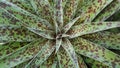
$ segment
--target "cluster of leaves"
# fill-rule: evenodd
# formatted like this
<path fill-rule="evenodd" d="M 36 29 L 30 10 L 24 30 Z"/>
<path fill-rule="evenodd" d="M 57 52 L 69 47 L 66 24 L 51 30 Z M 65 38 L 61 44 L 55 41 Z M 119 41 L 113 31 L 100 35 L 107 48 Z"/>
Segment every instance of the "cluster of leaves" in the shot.
<path fill-rule="evenodd" d="M 90 68 L 120 68 L 120 32 L 119 28 L 120 26 L 120 22 L 117 16 L 116 12 L 119 12 L 120 8 L 120 1 L 118 0 L 0 0 L 0 44 L 0 57 L 0 68 L 12 68 L 10 67 L 17 68 Z M 116 17 L 115 18 L 114 22 L 112 17 L 111 19 L 111 16 L 112 16 Z"/>

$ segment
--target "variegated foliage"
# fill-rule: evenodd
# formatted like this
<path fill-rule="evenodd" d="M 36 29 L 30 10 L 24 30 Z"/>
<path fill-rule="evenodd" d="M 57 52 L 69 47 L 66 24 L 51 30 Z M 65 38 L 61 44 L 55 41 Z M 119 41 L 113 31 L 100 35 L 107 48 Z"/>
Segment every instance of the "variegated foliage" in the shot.
<path fill-rule="evenodd" d="M 0 57 L 0 68 L 89 68 L 87 67 L 94 68 L 120 68 L 120 56 L 117 52 L 117 51 L 120 52 L 120 33 L 118 32 L 113 32 L 108 30 L 119 27 L 120 27 L 120 21 L 105 21 L 120 9 L 120 0 L 0 0 L 0 44 Z M 113 52 L 113 50 L 117 50 L 116 51 L 116 52 Z"/>

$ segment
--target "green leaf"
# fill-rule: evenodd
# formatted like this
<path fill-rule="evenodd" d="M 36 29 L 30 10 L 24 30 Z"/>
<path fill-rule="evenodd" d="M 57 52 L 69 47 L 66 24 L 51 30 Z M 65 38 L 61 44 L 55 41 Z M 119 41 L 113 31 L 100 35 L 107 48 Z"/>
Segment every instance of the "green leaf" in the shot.
<path fill-rule="evenodd" d="M 41 31 L 36 29 L 30 28 L 28 26 L 28 29 L 36 34 L 37 34 L 43 37 L 44 38 L 50 39 L 54 39 L 53 34 L 55 34 L 51 31 Z"/>
<path fill-rule="evenodd" d="M 99 14 L 98 15 L 95 19 L 94 21 L 104 21 L 114 14 L 116 12 L 120 10 L 120 6 L 119 8 L 120 4 L 120 1 L 118 0 L 113 0 L 111 4 L 110 4 Z"/>
<path fill-rule="evenodd" d="M 11 43 L 6 43 L 2 45 L 0 45 L 0 59 L 2 59 L 10 55 L 14 52 L 15 52 L 20 48 L 28 44 L 28 42 L 9 42 Z"/>
<path fill-rule="evenodd" d="M 25 68 L 25 65 L 31 60 L 27 60 L 29 61 L 26 61 L 14 67 L 15 68 Z"/>
<path fill-rule="evenodd" d="M 64 33 L 66 33 L 75 23 L 80 17 L 81 16 L 77 17 L 64 26 L 62 30 L 63 30 Z"/>
<path fill-rule="evenodd" d="M 85 60 L 81 57 L 82 56 L 77 54 L 78 58 L 79 68 L 88 68 L 84 61 Z"/>
<path fill-rule="evenodd" d="M 102 68 L 109 68 L 109 66 L 107 66 L 100 62 L 87 57 L 85 57 L 84 60 L 89 67 L 94 68 L 99 68 L 97 67 Z"/>
<path fill-rule="evenodd" d="M 119 34 L 115 34 L 110 32 L 104 31 L 105 32 L 100 32 L 92 34 L 89 34 L 82 37 L 85 38 L 88 40 L 98 44 L 109 49 L 113 49 L 120 50 L 120 35 Z"/>
<path fill-rule="evenodd" d="M 29 64 L 30 66 L 33 65 L 34 65 L 38 67 L 39 66 L 45 61 L 48 59 L 48 58 L 52 53 L 55 49 L 55 45 L 54 42 L 50 41 L 48 41 L 41 49 L 32 59 L 26 66 L 25 68 L 29 68 Z"/>
<path fill-rule="evenodd" d="M 68 39 L 64 39 L 63 42 L 62 46 L 69 55 L 69 56 L 71 59 L 75 67 L 75 68 L 79 68 L 79 66 L 77 56 L 75 52 L 73 47 L 72 46 L 72 45 Z"/>
<path fill-rule="evenodd" d="M 51 31 L 51 30 L 44 30 L 44 31 L 42 30 L 41 29 L 39 30 L 38 28 L 37 29 L 27 25 L 27 24 L 25 24 L 24 22 L 21 22 L 22 24 L 20 24 L 29 30 L 33 32 L 40 35 L 41 36 L 49 39 L 53 39 L 53 37 L 51 37 L 51 32 L 48 31 Z M 9 15 L 12 15 L 10 13 L 5 10 L 4 10 L 5 12 L 8 13 Z M 16 18 L 15 16 L 12 16 Z M 19 20 L 19 19 L 18 20 Z M 49 33 L 48 32 L 49 32 Z M 47 34 L 47 35 L 46 35 Z"/>
<path fill-rule="evenodd" d="M 30 0 L 30 4 L 31 4 L 35 12 L 37 12 L 37 8 L 38 9 L 36 2 L 38 2 L 34 0 Z"/>
<path fill-rule="evenodd" d="M 83 14 L 83 12 L 85 12 L 89 6 L 91 6 L 93 4 L 93 0 L 80 0 L 78 5 L 77 8 L 75 15 L 75 17 L 77 17 Z"/>
<path fill-rule="evenodd" d="M 44 45 L 45 41 L 42 39 L 40 39 L 38 43 L 38 40 L 30 43 L 30 44 L 24 46 L 20 48 L 15 52 L 14 52 L 10 55 L 9 56 L 4 58 L 0 60 L 0 64 L 1 68 L 8 68 L 13 67 L 19 65 L 19 64 L 24 62 L 32 58 L 33 58 L 34 55 L 39 52 L 40 49 L 41 51 L 41 47 Z"/>
<path fill-rule="evenodd" d="M 50 4 L 50 5 L 53 9 L 55 8 L 56 0 L 48 0 Z M 64 10 L 67 0 L 62 0 L 62 6 Z M 52 10 L 54 11 L 56 10 Z"/>
<path fill-rule="evenodd" d="M 27 11 L 31 13 L 36 15 L 36 12 L 33 8 L 33 7 L 30 2 L 32 0 L 18 0 L 20 1 L 16 0 L 7 0 L 7 1 L 12 3 Z M 1 0 L 1 1 L 2 1 L 3 0 Z M 38 3 L 38 2 L 37 1 L 37 3 Z"/>
<path fill-rule="evenodd" d="M 58 52 L 57 51 L 57 56 L 59 64 L 59 68 L 75 68 L 75 67 L 70 57 L 69 56 L 69 55 L 61 46 Z"/>
<path fill-rule="evenodd" d="M 56 50 L 55 52 L 56 54 L 59 49 L 62 43 L 62 39 L 56 39 L 56 43 L 55 47 L 56 45 Z"/>
<path fill-rule="evenodd" d="M 67 2 L 65 1 L 67 0 L 62 1 L 64 0 L 54 0 L 52 1 L 48 1 L 51 3 L 54 14 L 52 15 L 54 15 L 53 18 L 54 22 L 53 20 L 54 28 L 54 29 L 57 35 L 60 31 L 61 33 L 61 29 L 63 26 L 63 6 L 64 8 L 63 3 Z"/>
<path fill-rule="evenodd" d="M 9 42 L 14 41 L 18 42 L 16 41 L 21 42 L 27 42 L 25 41 L 29 42 L 27 41 L 32 41 L 39 38 L 42 38 L 37 35 L 29 31 L 23 27 L 15 27 L 5 26 L 1 26 L 0 24 L 0 42 Z"/>
<path fill-rule="evenodd" d="M 64 22 L 65 26 L 67 22 L 68 23 L 71 19 L 73 19 L 74 16 L 77 9 L 78 4 L 80 0 L 67 0 L 65 5 L 64 12 Z"/>
<path fill-rule="evenodd" d="M 91 42 L 86 40 L 79 37 L 77 38 L 70 41 L 73 41 L 74 40 L 73 44 L 74 48 L 78 54 L 80 54 L 86 56 L 95 60 L 101 62 L 106 65 L 113 68 L 119 68 L 120 67 L 119 63 L 120 64 L 119 60 L 120 62 L 120 56 L 105 48 Z"/>
<path fill-rule="evenodd" d="M 56 15 L 55 18 L 56 16 L 56 21 L 59 28 L 62 28 L 63 24 L 63 9 L 62 4 L 62 0 L 56 0 L 56 8 L 55 12 L 56 10 L 55 15 Z"/>
<path fill-rule="evenodd" d="M 40 64 L 40 68 L 57 68 L 58 64 L 57 58 L 55 54 L 56 53 L 52 53 L 52 54 L 41 66 Z M 53 58 L 54 58 L 54 59 L 53 60 Z"/>
<path fill-rule="evenodd" d="M 73 38 L 86 34 L 88 34 L 93 33 L 105 30 L 117 27 L 120 27 L 120 22 L 93 22 L 91 23 L 85 23 L 75 26 L 74 26 L 69 30 L 67 34 L 71 36 L 68 37 Z"/>
<path fill-rule="evenodd" d="M 53 25 L 53 17 L 54 19 L 53 14 L 54 14 L 53 11 L 52 7 L 49 2 L 48 0 L 34 0 L 34 1 L 37 6 L 37 11 L 36 12 L 38 16 L 39 14 L 39 18 L 40 17 L 47 20 L 48 22 L 49 20 L 49 23 Z"/>
<path fill-rule="evenodd" d="M 69 55 L 65 50 L 65 48 L 64 50 L 61 46 L 59 50 L 57 53 L 57 55 L 59 63 L 59 68 L 76 68 L 76 67 L 71 59 Z M 80 55 L 77 55 L 78 61 L 77 59 L 79 66 L 79 68 L 87 68 L 87 67 L 82 58 Z"/>
<path fill-rule="evenodd" d="M 2 10 L 2 8 L 0 8 L 0 26 L 8 26 L 17 27 L 21 27 L 20 22 L 21 21 L 17 20 L 8 14 L 4 12 L 6 11 Z"/>
<path fill-rule="evenodd" d="M 28 12 L 25 10 L 12 3 L 7 1 L 4 1 L 4 0 L 0 1 L 0 7 L 3 8 L 3 9 L 0 9 L 1 10 L 5 11 L 5 12 L 9 12 L 12 16 L 16 17 L 17 20 L 22 21 L 22 23 L 23 25 L 26 24 L 27 26 L 30 26 L 34 28 L 39 28 L 39 29 L 43 30 L 43 29 L 49 29 L 52 28 L 51 25 L 49 24 L 49 22 L 47 22 L 47 21 L 35 15 L 30 13 L 30 12 Z M 4 9 L 4 10 L 3 9 Z M 34 25 L 34 26 L 33 25 Z"/>
<path fill-rule="evenodd" d="M 114 0 L 94 0 L 94 2 L 93 0 L 91 4 L 93 5 L 90 5 L 90 6 L 86 8 L 86 10 L 81 13 L 81 17 L 83 18 L 80 18 L 77 23 L 78 24 L 80 24 L 82 22 L 86 23 L 91 22 L 92 22 L 92 21 L 103 9 L 113 1 Z M 82 21 L 81 22 L 81 20 L 82 20 Z"/>

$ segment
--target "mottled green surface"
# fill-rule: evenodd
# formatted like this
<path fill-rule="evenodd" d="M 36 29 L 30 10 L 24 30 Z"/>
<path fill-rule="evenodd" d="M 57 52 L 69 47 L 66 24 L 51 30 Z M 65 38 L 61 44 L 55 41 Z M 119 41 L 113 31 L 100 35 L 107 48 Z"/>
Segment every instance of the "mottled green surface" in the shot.
<path fill-rule="evenodd" d="M 0 0 L 0 44 L 0 57 L 0 68 L 120 68 L 120 32 L 119 27 L 120 29 L 120 23 L 119 18 L 116 13 L 119 12 L 120 8 L 120 1 L 118 0 Z M 112 16 L 116 18 L 115 19 L 110 17 Z"/>

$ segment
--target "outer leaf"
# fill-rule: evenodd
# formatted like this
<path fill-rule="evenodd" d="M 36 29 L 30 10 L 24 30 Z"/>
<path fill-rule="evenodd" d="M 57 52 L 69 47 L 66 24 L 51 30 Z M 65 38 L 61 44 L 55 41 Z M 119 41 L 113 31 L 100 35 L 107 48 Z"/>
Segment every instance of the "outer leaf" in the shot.
<path fill-rule="evenodd" d="M 71 21 L 63 27 L 63 32 L 66 33 L 75 23 L 80 17 L 80 16 L 76 18 Z"/>
<path fill-rule="evenodd" d="M 41 18 L 49 20 L 47 21 L 52 21 L 52 18 L 50 13 L 51 11 L 50 5 L 48 1 L 49 0 L 18 0 L 20 1 L 16 0 L 7 0 L 15 4 L 25 10 L 27 10 L 27 11 L 40 17 Z M 50 23 L 51 23 L 52 22 L 50 22 Z"/>
<path fill-rule="evenodd" d="M 28 27 L 29 30 L 43 37 L 44 38 L 50 39 L 54 39 L 53 34 L 53 32 L 51 31 L 41 31 L 36 29 L 30 28 Z"/>
<path fill-rule="evenodd" d="M 59 28 L 61 28 L 63 25 L 63 9 L 62 4 L 62 0 L 56 0 L 56 21 Z"/>
<path fill-rule="evenodd" d="M 62 46 L 69 55 L 69 56 L 71 59 L 73 63 L 76 68 L 79 68 L 78 60 L 75 52 L 73 47 L 72 46 L 72 45 L 68 39 L 64 39 L 66 40 L 63 40 L 63 42 Z"/>
<path fill-rule="evenodd" d="M 50 32 L 48 33 L 49 30 L 45 31 L 46 30 L 43 31 L 42 29 L 42 31 L 38 29 L 36 29 L 32 27 L 29 26 L 23 22 L 20 22 L 23 24 L 20 24 L 29 30 L 45 38 L 52 39 L 54 38 L 52 37 L 51 36 L 52 33 Z M 19 19 L 14 16 L 5 10 L 4 11 L 13 17 L 19 20 Z"/>
<path fill-rule="evenodd" d="M 57 55 L 59 63 L 59 68 L 75 68 L 75 67 L 70 57 L 69 56 L 69 55 L 61 46 L 59 50 L 57 53 Z"/>
<path fill-rule="evenodd" d="M 60 28 L 61 28 L 61 26 L 63 26 L 63 15 L 62 16 L 59 14 L 60 16 L 58 16 L 58 14 L 59 12 L 58 11 L 60 11 L 63 14 L 63 10 L 66 4 L 67 0 L 61 0 L 61 4 L 60 5 L 61 5 L 61 8 L 60 9 L 58 9 L 59 8 L 59 5 L 57 5 L 58 0 L 49 0 L 50 3 L 54 11 L 54 22 L 53 22 L 55 27 L 56 34 L 58 34 L 58 32 L 61 32 L 61 29 Z M 61 25 L 60 25 L 60 23 L 58 24 L 58 22 L 57 21 L 60 21 L 61 22 Z M 56 19 L 60 17 L 61 18 L 61 21 L 60 21 L 60 19 Z M 57 7 L 58 6 L 58 8 Z M 60 9 L 61 9 L 61 10 Z M 58 16 L 58 17 L 57 16 Z M 60 16 L 61 16 L 61 17 Z M 60 25 L 60 26 L 59 25 Z M 60 27 L 60 28 L 59 27 Z"/>
<path fill-rule="evenodd" d="M 32 0 L 18 0 L 20 1 L 16 0 L 7 0 L 7 1 L 12 3 L 27 11 L 33 14 L 36 14 L 36 12 L 34 8 L 33 9 L 33 4 L 32 6 L 30 1 Z M 35 4 L 38 3 L 37 0 Z"/>
<path fill-rule="evenodd" d="M 69 56 L 69 54 L 61 47 L 57 53 L 57 55 L 59 63 L 59 68 L 76 68 L 76 67 Z M 81 56 L 79 55 L 77 56 L 78 60 L 79 68 L 87 68 L 87 67 L 84 62 Z"/>
<path fill-rule="evenodd" d="M 85 39 L 89 40 L 100 45 L 110 49 L 115 49 L 120 50 L 120 35 L 119 34 L 115 34 L 110 32 L 103 31 L 105 32 L 100 32 L 93 34 L 89 34 L 82 37 L 87 38 Z"/>
<path fill-rule="evenodd" d="M 13 67 L 28 60 L 32 58 L 33 58 L 34 55 L 39 52 L 39 51 L 44 43 L 41 38 L 41 42 L 35 41 L 37 42 L 33 42 L 29 44 L 24 46 L 25 47 L 22 47 L 15 52 L 12 53 L 12 54 L 5 58 L 0 60 L 0 65 L 2 68 L 6 68 Z M 40 40 L 39 39 L 39 41 L 40 41 Z M 39 44 L 40 44 L 40 45 L 39 46 Z"/>
<path fill-rule="evenodd" d="M 49 23 L 48 21 L 47 23 L 47 21 L 36 16 L 35 15 L 30 13 L 19 7 L 14 4 L 7 1 L 2 0 L 1 2 L 0 0 L 0 7 L 4 8 L 4 10 L 8 11 L 10 13 L 18 19 L 19 20 L 24 22 L 21 24 L 27 24 L 27 26 L 30 26 L 34 28 L 38 28 L 42 30 L 44 29 L 42 28 L 47 29 L 51 27 Z M 34 23 L 34 27 L 33 25 Z M 35 24 L 35 22 L 36 22 L 36 23 Z"/>
<path fill-rule="evenodd" d="M 82 56 L 77 54 L 78 58 L 79 68 L 88 68 L 84 61 L 85 60 L 81 57 Z"/>
<path fill-rule="evenodd" d="M 78 4 L 80 0 L 67 0 L 64 10 L 64 20 L 65 24 L 68 23 L 72 18 L 73 20 L 73 18 L 75 14 L 75 12 L 77 8 Z"/>
<path fill-rule="evenodd" d="M 120 21 L 120 16 L 119 18 L 120 14 L 120 11 L 117 11 L 116 13 L 111 16 L 111 17 L 106 20 L 109 21 L 107 20 L 111 21 Z"/>
<path fill-rule="evenodd" d="M 53 24 L 53 13 L 54 15 L 53 10 L 51 5 L 50 7 L 50 4 L 48 0 L 33 0 L 36 2 L 38 10 L 37 8 L 37 11 L 36 11 L 39 16 L 40 17 L 47 20 L 47 22 L 48 20 L 50 24 Z"/>
<path fill-rule="evenodd" d="M 82 12 L 81 17 L 83 17 L 79 20 L 77 21 L 80 21 L 80 22 L 77 22 L 77 24 L 80 24 L 81 22 L 81 19 L 84 23 L 87 23 L 92 21 L 103 9 L 113 1 L 114 0 L 93 0 L 92 3 L 93 4 L 89 6 L 86 10 Z"/>
<path fill-rule="evenodd" d="M 55 45 L 52 41 L 48 41 L 41 49 L 33 58 L 26 66 L 25 68 L 29 68 L 29 64 L 30 66 L 33 65 L 37 67 L 40 66 L 43 62 L 47 60 L 48 58 L 52 53 L 55 49 Z"/>
<path fill-rule="evenodd" d="M 25 68 L 25 66 L 29 61 L 30 63 L 29 59 L 28 61 L 22 63 L 14 67 L 15 68 Z"/>
<path fill-rule="evenodd" d="M 84 60 L 88 66 L 92 68 L 108 68 L 110 67 L 103 64 L 102 63 L 92 59 L 87 57 L 86 56 Z"/>
<path fill-rule="evenodd" d="M 23 41 L 21 42 L 25 41 L 23 42 L 28 41 L 32 41 L 39 38 L 42 38 L 40 37 L 37 35 L 36 35 L 33 33 L 27 30 L 23 27 L 16 27 L 4 26 L 0 26 L 0 42 L 5 42 L 18 41 L 20 42 Z"/>
<path fill-rule="evenodd" d="M 120 9 L 119 5 L 120 7 L 120 1 L 118 0 L 113 0 L 111 4 L 106 7 L 96 18 L 94 21 L 104 21 L 114 14 L 114 13 Z"/>
<path fill-rule="evenodd" d="M 56 45 L 56 50 L 55 52 L 56 54 L 59 49 L 62 43 L 62 39 L 56 39 L 56 43 L 55 47 Z"/>
<path fill-rule="evenodd" d="M 58 63 L 56 55 L 53 53 L 52 54 L 41 66 L 40 64 L 40 68 L 58 68 Z"/>
<path fill-rule="evenodd" d="M 70 36 L 70 38 L 72 38 L 80 36 L 86 34 L 95 33 L 96 32 L 105 30 L 117 27 L 120 27 L 120 22 L 93 22 L 91 23 L 84 23 L 80 25 L 72 27 L 69 31 L 68 33 Z"/>
<path fill-rule="evenodd" d="M 5 11 L 0 8 L 0 26 L 8 26 L 17 27 L 21 27 L 20 22 L 21 21 L 17 20 L 11 16 L 9 14 L 5 13 Z"/>
<path fill-rule="evenodd" d="M 90 5 L 91 6 L 93 4 L 93 0 L 80 0 L 78 5 L 77 8 L 75 15 L 75 17 L 77 17 L 81 15 L 82 13 L 83 15 L 83 11 L 84 13 Z"/>
<path fill-rule="evenodd" d="M 120 66 L 120 56 L 105 48 L 93 43 L 88 41 L 81 38 L 72 39 L 74 40 L 74 43 L 73 44 L 75 49 L 78 54 L 82 54 L 83 55 L 91 58 L 98 61 L 103 63 L 104 64 L 105 64 L 110 67 L 115 68 L 119 68 Z"/>
<path fill-rule="evenodd" d="M 31 4 L 35 12 L 37 12 L 37 8 L 38 9 L 36 2 L 38 2 L 34 0 L 30 0 L 30 4 Z"/>
<path fill-rule="evenodd" d="M 20 48 L 26 45 L 27 44 L 29 43 L 26 42 L 10 42 L 12 43 L 8 43 L 1 45 L 0 46 L 0 59 L 2 59 L 10 55 L 14 52 L 15 52 Z"/>
<path fill-rule="evenodd" d="M 53 7 L 54 7 L 56 3 L 55 1 L 57 0 L 48 0 L 52 8 Z M 64 9 L 67 1 L 68 0 L 63 0 L 62 2 L 62 6 Z"/>

